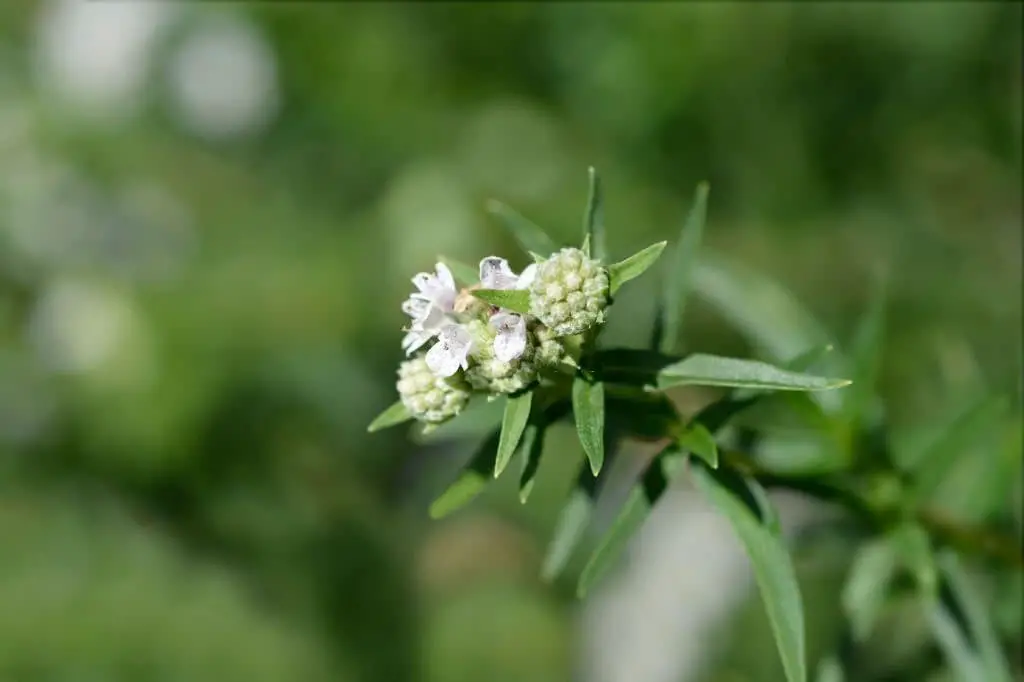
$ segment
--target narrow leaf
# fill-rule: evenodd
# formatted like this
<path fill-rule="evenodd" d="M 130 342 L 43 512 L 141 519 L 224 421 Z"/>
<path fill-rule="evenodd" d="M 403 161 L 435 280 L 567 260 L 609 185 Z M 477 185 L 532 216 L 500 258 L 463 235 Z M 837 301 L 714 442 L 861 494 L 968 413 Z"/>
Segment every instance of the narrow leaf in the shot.
<path fill-rule="evenodd" d="M 1004 415 L 1006 406 L 1002 396 L 996 397 L 986 396 L 964 412 L 939 434 L 931 446 L 915 456 L 911 464 L 915 470 L 914 487 L 912 493 L 914 499 L 920 502 L 926 501 L 934 495 L 957 464 L 961 454 L 973 452 L 972 445 L 990 432 Z"/>
<path fill-rule="evenodd" d="M 663 241 L 651 245 L 646 248 L 619 262 L 609 266 L 609 290 L 612 295 L 625 283 L 641 275 L 658 260 L 667 243 Z"/>
<path fill-rule="evenodd" d="M 589 245 L 587 252 L 591 257 L 602 261 L 607 257 L 603 207 L 603 196 L 600 178 L 595 168 L 591 166 L 588 170 L 589 180 L 589 193 L 583 228 L 584 243 Z"/>
<path fill-rule="evenodd" d="M 854 379 L 854 385 L 842 394 L 843 412 L 848 422 L 855 425 L 860 424 L 867 415 L 872 403 L 878 399 L 877 394 L 884 338 L 885 306 L 886 293 L 884 280 L 879 278 L 874 288 L 868 308 L 858 325 L 849 352 L 851 366 L 850 371 Z"/>
<path fill-rule="evenodd" d="M 822 659 L 817 668 L 815 682 L 845 682 L 845 675 L 840 662 L 834 657 L 830 657 Z"/>
<path fill-rule="evenodd" d="M 575 422 L 581 444 L 590 464 L 592 473 L 596 476 L 601 470 L 604 460 L 604 447 L 603 438 L 605 417 L 604 384 L 599 381 L 591 382 L 577 374 L 572 387 L 572 399 Z"/>
<path fill-rule="evenodd" d="M 543 424 L 533 423 L 528 425 L 520 443 L 520 450 L 522 454 L 523 464 L 520 476 L 519 487 L 519 499 L 522 504 L 526 503 L 532 491 L 544 448 L 544 439 L 546 431 Z"/>
<path fill-rule="evenodd" d="M 496 200 L 492 200 L 487 203 L 487 211 L 497 218 L 513 237 L 524 251 L 529 253 L 550 254 L 558 250 L 557 244 L 537 225 L 506 205 Z"/>
<path fill-rule="evenodd" d="M 805 631 L 802 601 L 793 565 L 780 536 L 777 524 L 769 521 L 774 515 L 764 514 L 767 497 L 756 481 L 743 478 L 723 468 L 716 471 L 707 468 L 696 462 L 693 468 L 694 479 L 698 487 L 710 501 L 730 522 L 750 558 L 766 609 L 788 682 L 807 682 Z M 740 487 L 746 488 L 750 494 L 746 500 L 733 492 Z M 762 505 L 762 509 L 751 508 L 750 499 L 756 500 Z M 729 483 L 728 478 L 736 479 Z"/>
<path fill-rule="evenodd" d="M 446 265 L 451 271 L 456 281 L 463 286 L 471 286 L 479 282 L 479 268 L 461 262 L 444 256 L 438 256 L 438 260 Z"/>
<path fill-rule="evenodd" d="M 670 446 L 657 457 L 646 470 L 641 480 L 632 486 L 626 501 L 607 533 L 603 537 L 581 573 L 577 588 L 577 595 L 582 597 L 613 568 L 628 546 L 629 542 L 648 517 L 659 499 L 667 488 L 672 476 L 679 470 L 682 459 L 676 449 Z"/>
<path fill-rule="evenodd" d="M 888 537 L 903 568 L 913 576 L 919 588 L 927 594 L 934 593 L 938 584 L 938 578 L 937 569 L 929 535 L 921 526 L 913 523 L 903 523 L 892 530 Z"/>
<path fill-rule="evenodd" d="M 662 389 L 681 385 L 697 385 L 782 390 L 827 390 L 849 385 L 850 381 L 803 374 L 781 369 L 763 362 L 701 354 L 695 354 L 660 371 L 658 377 L 658 387 Z"/>
<path fill-rule="evenodd" d="M 429 509 L 429 516 L 434 519 L 439 519 L 461 508 L 477 497 L 492 479 L 500 432 L 495 430 L 479 447 L 468 464 L 460 473 L 456 480 L 439 496 L 434 500 Z"/>
<path fill-rule="evenodd" d="M 683 224 L 680 236 L 671 260 L 666 263 L 668 270 L 664 282 L 659 313 L 658 332 L 658 341 L 654 345 L 665 354 L 673 352 L 677 343 L 682 322 L 686 297 L 689 291 L 691 274 L 696 258 L 705 225 L 709 184 L 703 183 L 697 187 L 693 205 Z"/>
<path fill-rule="evenodd" d="M 700 422 L 691 421 L 681 433 L 676 436 L 676 443 L 681 448 L 700 458 L 713 469 L 717 469 L 719 459 L 717 446 L 713 435 Z"/>
<path fill-rule="evenodd" d="M 893 546 L 886 538 L 877 538 L 861 547 L 856 553 L 841 594 L 841 599 L 844 612 L 850 622 L 853 638 L 858 642 L 864 642 L 870 634 L 884 606 L 898 567 L 897 555 Z"/>
<path fill-rule="evenodd" d="M 397 401 L 376 417 L 370 424 L 367 429 L 368 432 L 374 432 L 397 425 L 412 419 L 412 415 L 401 401 Z"/>
<path fill-rule="evenodd" d="M 542 565 L 541 576 L 545 582 L 551 582 L 563 571 L 590 522 L 594 510 L 593 487 L 576 485 L 560 513 Z M 589 468 L 584 465 L 584 470 L 580 472 L 590 476 Z"/>
<path fill-rule="evenodd" d="M 977 660 L 984 667 L 986 675 L 974 679 L 992 680 L 994 682 L 1012 682 L 1013 678 L 1009 665 L 1004 654 L 994 625 L 991 619 L 991 611 L 971 584 L 969 577 L 963 569 L 957 556 L 948 550 L 939 557 L 939 564 L 946 589 L 945 602 L 961 614 L 969 646 L 975 651 Z"/>
<path fill-rule="evenodd" d="M 524 290 L 506 290 L 481 289 L 470 292 L 477 298 L 494 306 L 505 308 L 514 312 L 525 314 L 529 314 L 530 304 L 530 295 L 528 291 Z"/>
<path fill-rule="evenodd" d="M 939 602 L 930 606 L 927 612 L 929 626 L 936 640 L 960 682 L 976 682 L 989 679 L 986 675 L 986 671 L 977 651 L 973 649 L 953 614 Z"/>
<path fill-rule="evenodd" d="M 648 350 L 624 348 L 615 348 L 611 349 L 599 349 L 593 356 L 594 374 L 600 379 L 613 383 L 623 383 L 641 386 L 655 384 L 660 371 L 680 361 L 681 357 Z"/>
<path fill-rule="evenodd" d="M 735 327 L 759 350 L 776 362 L 789 358 L 806 349 L 832 343 L 833 339 L 824 326 L 804 307 L 798 302 L 794 295 L 772 279 L 710 253 L 705 248 L 693 272 L 692 284 L 695 293 L 712 305 L 731 325 Z"/>
<path fill-rule="evenodd" d="M 525 429 L 529 418 L 532 402 L 532 391 L 527 391 L 517 395 L 507 395 L 494 469 L 494 478 L 498 478 L 510 461 L 517 447 Z"/>

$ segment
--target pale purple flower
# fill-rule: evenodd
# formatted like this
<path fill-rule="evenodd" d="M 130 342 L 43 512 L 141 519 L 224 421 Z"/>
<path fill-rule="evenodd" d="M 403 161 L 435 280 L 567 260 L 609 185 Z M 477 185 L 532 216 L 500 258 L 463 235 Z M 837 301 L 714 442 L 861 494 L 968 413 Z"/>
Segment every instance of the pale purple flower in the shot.
<path fill-rule="evenodd" d="M 509 362 L 521 356 L 526 349 L 527 341 L 527 324 L 522 315 L 502 309 L 490 318 L 490 324 L 497 330 L 493 347 L 496 358 L 504 362 Z M 482 259 L 479 266 L 481 284 L 484 288 L 504 290 L 522 290 L 529 287 L 536 275 L 536 264 L 531 264 L 518 275 L 513 272 L 505 259 L 492 256 Z"/>

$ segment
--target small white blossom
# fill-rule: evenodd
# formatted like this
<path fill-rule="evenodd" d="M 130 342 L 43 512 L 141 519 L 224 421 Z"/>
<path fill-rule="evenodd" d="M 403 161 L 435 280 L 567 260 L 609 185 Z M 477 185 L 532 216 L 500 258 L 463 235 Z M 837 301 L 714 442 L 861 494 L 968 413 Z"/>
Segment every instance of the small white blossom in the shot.
<path fill-rule="evenodd" d="M 490 323 L 497 331 L 493 345 L 495 357 L 504 362 L 510 362 L 523 354 L 527 344 L 527 321 L 519 314 L 502 309 L 490 319 Z M 516 276 L 505 259 L 492 256 L 482 259 L 479 266 L 481 284 L 484 288 L 503 290 L 521 290 L 529 288 L 536 275 L 537 266 L 533 263 Z"/>
<path fill-rule="evenodd" d="M 490 324 L 497 330 L 493 346 L 495 357 L 504 362 L 509 362 L 521 356 L 526 349 L 527 341 L 527 326 L 526 321 L 521 315 L 504 312 L 499 312 L 491 317 Z"/>
<path fill-rule="evenodd" d="M 432 304 L 445 313 L 452 313 L 458 292 L 452 273 L 446 265 L 440 262 L 435 265 L 436 274 L 424 273 L 419 273 L 413 277 L 412 281 L 418 292 L 411 294 L 410 300 L 416 300 L 425 301 Z"/>
<path fill-rule="evenodd" d="M 402 311 L 414 320 L 402 341 L 402 347 L 409 356 L 439 334 L 443 327 L 454 323 L 448 316 L 453 312 L 456 297 L 458 293 L 452 273 L 443 263 L 436 263 L 436 274 L 419 273 L 411 279 L 417 289 L 402 305 Z"/>
<path fill-rule="evenodd" d="M 468 369 L 472 339 L 468 331 L 459 324 L 445 324 L 437 333 L 438 341 L 426 354 L 426 362 L 431 371 L 438 377 L 449 377 L 455 374 L 460 368 Z"/>

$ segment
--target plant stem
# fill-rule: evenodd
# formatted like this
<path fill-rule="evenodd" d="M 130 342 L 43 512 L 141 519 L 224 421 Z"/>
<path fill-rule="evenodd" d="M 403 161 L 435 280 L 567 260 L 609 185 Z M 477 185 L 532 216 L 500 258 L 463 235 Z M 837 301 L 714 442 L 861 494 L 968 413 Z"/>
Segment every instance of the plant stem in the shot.
<path fill-rule="evenodd" d="M 867 496 L 852 486 L 830 477 L 783 474 L 772 472 L 760 466 L 747 454 L 732 451 L 723 453 L 723 458 L 729 465 L 753 478 L 766 487 L 786 489 L 804 494 L 821 501 L 839 504 L 874 527 L 883 527 L 889 521 L 889 515 L 883 510 L 878 509 Z M 1024 569 L 1024 556 L 1019 538 L 982 528 L 962 524 L 932 509 L 920 509 L 914 515 L 914 519 L 940 543 L 963 553 L 986 558 L 1019 569 Z"/>

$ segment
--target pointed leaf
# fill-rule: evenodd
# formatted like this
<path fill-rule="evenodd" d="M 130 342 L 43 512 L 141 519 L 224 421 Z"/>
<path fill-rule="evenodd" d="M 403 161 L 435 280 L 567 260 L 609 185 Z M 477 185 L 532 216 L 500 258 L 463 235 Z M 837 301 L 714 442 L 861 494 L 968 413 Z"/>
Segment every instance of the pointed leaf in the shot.
<path fill-rule="evenodd" d="M 520 314 L 528 314 L 530 309 L 530 296 L 529 291 L 523 290 L 506 290 L 480 289 L 470 292 L 477 298 L 494 306 L 507 309 Z"/>
<path fill-rule="evenodd" d="M 541 576 L 545 582 L 551 582 L 562 572 L 572 555 L 574 549 L 582 538 L 591 519 L 594 507 L 593 489 L 577 485 L 572 491 L 560 513 L 542 565 Z M 585 468 L 586 475 L 590 475 L 589 468 Z"/>
<path fill-rule="evenodd" d="M 617 263 L 608 266 L 609 276 L 609 291 L 612 296 L 625 283 L 641 275 L 658 260 L 667 243 L 663 241 L 654 244 Z"/>
<path fill-rule="evenodd" d="M 692 421 L 686 427 L 676 438 L 677 445 L 681 448 L 700 458 L 713 469 L 717 469 L 719 460 L 717 446 L 713 435 L 699 421 Z"/>
<path fill-rule="evenodd" d="M 663 389 L 674 386 L 685 385 L 725 386 L 774 390 L 828 390 L 848 385 L 850 381 L 803 374 L 786 370 L 758 361 L 701 354 L 695 354 L 660 371 L 658 377 L 658 387 Z"/>
<path fill-rule="evenodd" d="M 429 516 L 434 519 L 439 519 L 461 508 L 477 497 L 492 479 L 500 432 L 496 429 L 488 438 L 483 441 L 468 464 L 459 474 L 456 480 L 439 496 L 434 500 L 429 509 Z"/>
<path fill-rule="evenodd" d="M 494 478 L 498 478 L 510 461 L 517 447 L 525 429 L 529 418 L 532 402 L 533 391 L 527 391 L 517 395 L 508 395 L 506 400 L 494 470 Z"/>
<path fill-rule="evenodd" d="M 646 520 L 680 466 L 683 460 L 673 445 L 664 450 L 645 472 L 641 480 L 632 486 L 626 501 L 613 523 L 588 561 L 581 574 L 577 588 L 577 595 L 582 597 L 605 576 L 621 557 L 635 533 Z"/>
<path fill-rule="evenodd" d="M 589 193 L 587 207 L 585 214 L 583 230 L 584 236 L 584 243 L 589 245 L 589 249 L 584 249 L 592 258 L 603 261 L 607 257 L 601 181 L 595 168 L 591 167 L 588 169 L 589 181 Z"/>
<path fill-rule="evenodd" d="M 451 271 L 456 281 L 463 286 L 471 286 L 479 283 L 479 268 L 461 262 L 444 256 L 439 256 L 438 260 L 447 266 Z"/>
<path fill-rule="evenodd" d="M 842 604 L 846 617 L 850 622 L 852 634 L 855 641 L 862 642 L 869 636 L 887 600 L 898 565 L 897 557 L 894 546 L 884 538 L 878 538 L 860 547 L 855 556 L 842 591 Z"/>
<path fill-rule="evenodd" d="M 523 465 L 520 476 L 519 487 L 519 500 L 524 505 L 532 491 L 543 451 L 546 430 L 543 424 L 533 423 L 528 425 L 521 441 L 519 449 L 522 453 Z"/>
<path fill-rule="evenodd" d="M 682 227 L 680 237 L 670 261 L 665 262 L 669 272 L 664 280 L 657 326 L 657 342 L 653 345 L 665 354 L 673 352 L 677 343 L 682 322 L 686 297 L 689 292 L 691 272 L 693 269 L 705 225 L 709 184 L 703 183 L 697 187 L 693 205 Z"/>
<path fill-rule="evenodd" d="M 971 678 L 975 680 L 985 679 L 994 682 L 1012 682 L 1013 678 L 996 630 L 991 618 L 991 611 L 973 587 L 957 556 L 946 550 L 938 559 L 943 581 L 943 593 L 942 604 L 955 619 L 959 621 L 957 629 L 962 631 L 965 646 L 973 653 L 972 657 L 984 671 L 982 675 Z M 973 670 L 973 666 L 969 664 L 963 668 Z M 963 655 L 956 652 L 955 657 L 959 659 Z"/>
<path fill-rule="evenodd" d="M 1007 404 L 1002 396 L 986 396 L 964 412 L 947 428 L 943 430 L 931 446 L 915 456 L 911 464 L 915 473 L 912 495 L 915 500 L 922 502 L 929 500 L 937 491 L 957 464 L 961 453 L 971 453 L 973 443 L 988 434 L 1004 416 Z"/>
<path fill-rule="evenodd" d="M 540 227 L 517 212 L 499 201 L 492 200 L 487 203 L 487 210 L 498 219 L 513 237 L 524 251 L 529 253 L 546 254 L 551 254 L 558 250 L 557 244 Z"/>
<path fill-rule="evenodd" d="M 693 469 L 695 483 L 709 500 L 730 522 L 750 558 L 766 609 L 788 682 L 807 682 L 805 631 L 802 601 L 793 565 L 780 536 L 778 525 L 767 502 L 767 496 L 757 483 L 725 469 L 710 470 L 695 459 Z M 744 491 L 748 494 L 736 494 Z"/>
<path fill-rule="evenodd" d="M 693 273 L 692 283 L 695 293 L 708 302 L 732 325 L 738 329 L 754 346 L 776 362 L 789 358 L 806 349 L 832 343 L 833 339 L 823 325 L 787 290 L 772 279 L 724 259 L 704 249 Z"/>
<path fill-rule="evenodd" d="M 604 447 L 603 438 L 605 415 L 604 392 L 604 384 L 598 381 L 592 382 L 577 374 L 572 387 L 572 397 L 574 417 L 580 441 L 590 463 L 592 473 L 596 476 L 601 470 L 604 460 Z"/>
<path fill-rule="evenodd" d="M 884 280 L 880 278 L 877 282 L 868 308 L 858 325 L 849 353 L 851 364 L 850 370 L 855 382 L 848 391 L 844 391 L 842 397 L 844 415 L 850 424 L 860 424 L 871 406 L 878 398 L 877 394 L 884 338 L 885 306 L 885 297 L 886 293 Z"/>
<path fill-rule="evenodd" d="M 400 424 L 413 418 L 406 407 L 401 401 L 397 401 L 376 417 L 370 424 L 367 429 L 368 432 L 374 432 Z"/>
<path fill-rule="evenodd" d="M 845 677 L 841 663 L 834 657 L 828 657 L 820 661 L 816 671 L 815 682 L 845 682 Z"/>

